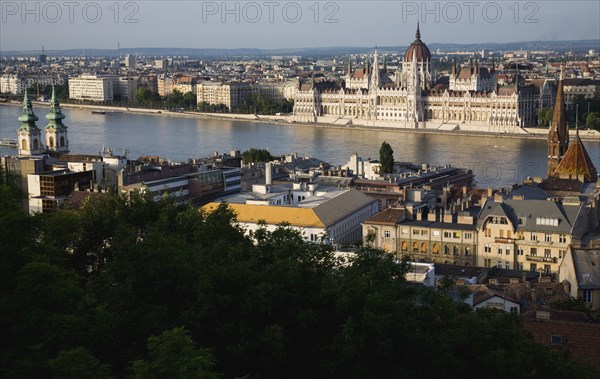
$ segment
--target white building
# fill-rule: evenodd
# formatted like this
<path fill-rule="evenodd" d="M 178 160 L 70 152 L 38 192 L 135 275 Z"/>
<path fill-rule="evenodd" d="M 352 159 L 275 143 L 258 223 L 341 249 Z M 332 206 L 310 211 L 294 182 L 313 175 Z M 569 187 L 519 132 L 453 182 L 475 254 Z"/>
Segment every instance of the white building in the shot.
<path fill-rule="evenodd" d="M 23 94 L 26 88 L 30 88 L 38 85 L 42 87 L 50 85 L 64 85 L 64 78 L 58 76 L 46 75 L 35 75 L 31 74 L 27 75 L 19 74 L 5 74 L 0 77 L 0 93 L 6 93 L 18 95 Z"/>
<path fill-rule="evenodd" d="M 254 185 L 252 193 L 243 193 L 236 196 L 219 199 L 228 203 L 229 207 L 233 209 L 237 216 L 237 222 L 245 229 L 247 234 L 251 236 L 263 225 L 269 231 L 273 231 L 283 223 L 300 232 L 306 241 L 317 243 L 321 242 L 338 244 L 343 243 L 354 243 L 362 238 L 361 222 L 372 216 L 378 212 L 378 201 L 354 189 L 342 190 L 332 187 L 319 187 L 315 184 L 309 183 L 294 183 L 290 185 Z M 214 202 L 205 206 L 206 210 L 211 211 L 218 207 L 220 203 Z"/>
<path fill-rule="evenodd" d="M 113 101 L 115 97 L 115 83 L 118 77 L 114 76 L 86 75 L 81 75 L 81 76 L 69 79 L 69 98 L 76 100 L 85 100 L 102 102 Z"/>

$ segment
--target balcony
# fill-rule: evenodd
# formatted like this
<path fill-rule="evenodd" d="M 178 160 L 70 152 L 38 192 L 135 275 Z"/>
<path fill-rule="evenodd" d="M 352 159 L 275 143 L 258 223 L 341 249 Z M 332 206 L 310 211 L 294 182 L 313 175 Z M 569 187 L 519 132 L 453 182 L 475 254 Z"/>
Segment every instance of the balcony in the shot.
<path fill-rule="evenodd" d="M 557 258 L 555 257 L 549 257 L 537 256 L 527 255 L 525 256 L 527 261 L 539 262 L 550 263 L 557 263 Z"/>

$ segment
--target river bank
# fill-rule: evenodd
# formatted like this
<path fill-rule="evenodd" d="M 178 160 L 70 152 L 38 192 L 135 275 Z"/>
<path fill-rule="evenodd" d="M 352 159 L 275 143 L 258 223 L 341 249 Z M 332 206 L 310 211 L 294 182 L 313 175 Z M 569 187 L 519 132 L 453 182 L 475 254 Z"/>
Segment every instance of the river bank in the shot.
<path fill-rule="evenodd" d="M 404 128 L 385 126 L 372 126 L 356 124 L 339 125 L 328 122 L 304 123 L 292 121 L 289 116 L 215 113 L 180 111 L 172 111 L 161 109 L 118 107 L 99 105 L 61 103 L 61 107 L 110 113 L 115 112 L 129 114 L 149 115 L 167 117 L 235 121 L 266 123 L 283 126 L 294 126 L 316 128 L 375 130 L 414 134 L 451 135 L 467 137 L 483 137 L 543 140 L 547 138 L 548 129 L 535 127 L 525 128 L 527 133 L 514 134 L 510 133 L 499 133 L 469 130 L 448 130 Z M 578 134 L 583 141 L 600 142 L 600 132 L 592 130 L 581 130 Z M 11 101 L 0 105 L 22 106 L 20 102 Z M 46 102 L 32 102 L 38 106 L 48 106 Z M 577 132 L 570 129 L 570 134 L 573 138 Z"/>

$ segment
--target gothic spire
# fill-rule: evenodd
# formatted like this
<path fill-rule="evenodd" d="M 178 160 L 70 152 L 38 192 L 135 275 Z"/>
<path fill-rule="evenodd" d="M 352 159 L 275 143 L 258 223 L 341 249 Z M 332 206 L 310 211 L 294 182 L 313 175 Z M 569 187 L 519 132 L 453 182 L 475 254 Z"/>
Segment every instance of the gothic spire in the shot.
<path fill-rule="evenodd" d="M 419 21 L 417 22 L 417 26 L 416 35 L 415 33 L 416 40 L 420 40 L 421 38 L 421 34 L 420 30 Z"/>

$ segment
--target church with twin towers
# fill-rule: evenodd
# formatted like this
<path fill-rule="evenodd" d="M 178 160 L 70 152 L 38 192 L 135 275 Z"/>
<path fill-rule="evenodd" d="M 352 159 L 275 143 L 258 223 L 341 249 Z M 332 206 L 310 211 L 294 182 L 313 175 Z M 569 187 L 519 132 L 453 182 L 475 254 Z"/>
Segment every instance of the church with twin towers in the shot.
<path fill-rule="evenodd" d="M 18 130 L 18 152 L 19 156 L 33 156 L 45 154 L 57 155 L 69 152 L 69 145 L 67 133 L 67 128 L 63 122 L 65 115 L 61 112 L 59 102 L 53 86 L 50 104 L 50 112 L 44 117 L 49 121 L 44 131 L 45 139 L 42 135 L 42 130 L 38 128 L 36 122 L 40 119 L 33 112 L 32 104 L 26 89 L 23 101 L 23 113 L 17 118 L 21 124 Z"/>
<path fill-rule="evenodd" d="M 494 61 L 487 67 L 481 66 L 476 58 L 471 58 L 467 67 L 459 67 L 453 62 L 450 74 L 445 80 L 438 80 L 432 71 L 430 50 L 422 40 L 418 24 L 414 42 L 407 48 L 400 67 L 394 71 L 388 70 L 385 61 L 381 62 L 377 49 L 364 66 L 355 68 L 349 62 L 343 84 L 336 86 L 326 81 L 317 82 L 314 78 L 310 83 L 300 84 L 294 103 L 293 120 L 297 122 L 313 123 L 320 122 L 341 125 L 358 125 L 450 131 L 464 130 L 497 133 L 527 133 L 522 127 L 535 125 L 535 89 L 519 85 L 518 77 L 513 86 L 499 86 Z"/>

